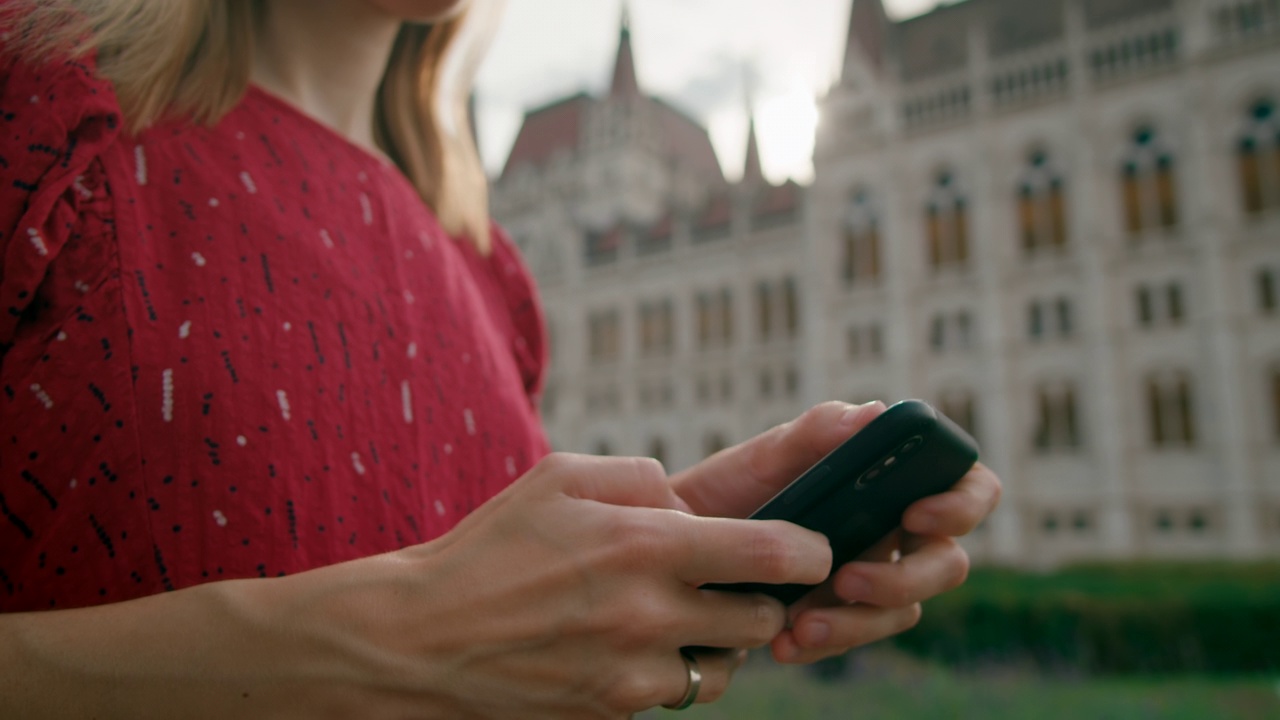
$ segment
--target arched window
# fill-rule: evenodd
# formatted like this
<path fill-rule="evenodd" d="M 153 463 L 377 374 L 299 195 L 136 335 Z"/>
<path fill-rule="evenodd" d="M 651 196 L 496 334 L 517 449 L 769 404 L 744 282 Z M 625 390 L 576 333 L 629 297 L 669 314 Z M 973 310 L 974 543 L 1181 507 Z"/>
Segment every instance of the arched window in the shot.
<path fill-rule="evenodd" d="M 978 435 L 977 429 L 977 411 L 973 393 L 966 389 L 954 389 L 943 394 L 936 406 L 941 413 L 953 421 L 976 439 Z"/>
<path fill-rule="evenodd" d="M 1190 447 L 1196 443 L 1196 427 L 1194 414 L 1192 382 L 1187 372 L 1173 372 L 1150 376 L 1147 381 L 1147 394 L 1150 436 L 1151 443 L 1155 448 L 1172 447 Z"/>
<path fill-rule="evenodd" d="M 1033 446 L 1039 452 L 1047 452 L 1075 449 L 1081 445 L 1076 390 L 1074 382 L 1067 381 L 1055 383 L 1043 383 L 1036 390 L 1037 414 L 1033 439 Z"/>
<path fill-rule="evenodd" d="M 968 244 L 968 223 L 966 198 L 959 192 L 951 172 L 943 169 L 937 176 L 926 209 L 927 256 L 930 268 L 935 270 L 950 266 L 963 266 L 967 264 L 969 251 Z"/>
<path fill-rule="evenodd" d="M 1280 208 L 1280 117 L 1276 116 L 1272 100 L 1258 100 L 1250 109 L 1245 130 L 1241 138 L 1238 151 L 1238 170 L 1240 178 L 1243 206 L 1247 214 L 1258 214 L 1268 210 Z"/>
<path fill-rule="evenodd" d="M 1179 222 L 1174 158 L 1172 153 L 1158 138 L 1153 128 L 1144 125 L 1135 132 L 1122 169 L 1123 198 L 1127 233 L 1135 238 L 1152 229 L 1174 227 Z"/>
<path fill-rule="evenodd" d="M 871 202 L 869 194 L 866 190 L 861 190 L 856 193 L 844 219 L 844 232 L 843 255 L 841 266 L 843 280 L 848 287 L 862 281 L 873 281 L 879 278 L 880 270 L 880 241 L 879 222 Z"/>
<path fill-rule="evenodd" d="M 1063 248 L 1067 241 L 1067 226 L 1064 190 L 1064 182 L 1043 151 L 1036 151 L 1031 154 L 1018 188 L 1019 202 L 1019 222 L 1022 244 L 1025 252 L 1032 253 L 1045 248 Z"/>
<path fill-rule="evenodd" d="M 1273 421 L 1273 439 L 1280 443 L 1280 366 L 1275 366 L 1271 371 L 1271 401 Z"/>

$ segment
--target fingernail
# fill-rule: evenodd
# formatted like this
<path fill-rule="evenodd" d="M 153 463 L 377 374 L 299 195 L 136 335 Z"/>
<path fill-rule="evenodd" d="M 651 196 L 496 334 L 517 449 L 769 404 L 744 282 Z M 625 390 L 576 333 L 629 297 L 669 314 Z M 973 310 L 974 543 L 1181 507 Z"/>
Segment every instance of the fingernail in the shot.
<path fill-rule="evenodd" d="M 794 642 L 790 642 L 778 654 L 778 660 L 781 662 L 791 662 L 798 658 L 801 652 L 800 647 Z"/>
<path fill-rule="evenodd" d="M 912 519 L 912 531 L 922 534 L 930 534 L 936 531 L 939 525 L 939 519 L 935 514 L 922 512 L 914 515 Z"/>
<path fill-rule="evenodd" d="M 878 401 L 849 407 L 842 416 L 837 425 L 843 430 L 852 430 L 866 414 L 873 411 L 878 404 Z"/>
<path fill-rule="evenodd" d="M 839 581 L 837 588 L 838 593 L 842 599 L 848 602 L 853 602 L 866 599 L 871 595 L 871 586 L 868 580 L 860 576 L 854 575 L 854 576 L 843 578 Z"/>
<path fill-rule="evenodd" d="M 803 644 L 810 647 L 818 647 L 823 645 L 827 642 L 831 635 L 831 628 L 829 624 L 824 621 L 819 620 L 806 623 L 803 630 Z"/>

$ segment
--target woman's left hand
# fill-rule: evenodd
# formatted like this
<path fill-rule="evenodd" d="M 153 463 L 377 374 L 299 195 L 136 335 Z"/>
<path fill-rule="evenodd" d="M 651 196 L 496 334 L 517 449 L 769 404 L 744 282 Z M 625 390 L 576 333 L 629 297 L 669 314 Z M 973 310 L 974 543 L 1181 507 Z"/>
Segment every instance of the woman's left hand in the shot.
<path fill-rule="evenodd" d="M 970 559 L 954 538 L 970 533 L 996 507 L 1002 490 L 998 477 L 979 463 L 949 491 L 920 500 L 906 510 L 902 528 L 855 561 L 835 569 L 828 581 L 789 608 L 790 626 L 775 638 L 771 645 L 775 660 L 786 663 L 810 663 L 895 634 L 914 626 L 920 617 L 920 602 L 960 585 L 967 576 Z M 832 401 L 815 407 L 796 419 L 715 455 L 672 478 L 673 489 L 699 515 L 745 518 L 807 469 L 885 410 L 882 402 L 856 406 Z"/>

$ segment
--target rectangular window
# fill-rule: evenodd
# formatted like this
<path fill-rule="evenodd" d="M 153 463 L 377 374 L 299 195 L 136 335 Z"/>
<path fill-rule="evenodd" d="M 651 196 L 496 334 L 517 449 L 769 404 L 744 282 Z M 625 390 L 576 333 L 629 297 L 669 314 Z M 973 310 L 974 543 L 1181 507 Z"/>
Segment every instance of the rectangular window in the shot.
<path fill-rule="evenodd" d="M 668 299 L 663 301 L 658 308 L 658 324 L 657 337 L 658 345 L 661 351 L 668 354 L 674 351 L 675 340 L 674 315 L 674 307 L 672 301 Z"/>
<path fill-rule="evenodd" d="M 711 297 L 706 293 L 700 293 L 697 297 L 696 301 L 697 317 L 698 343 L 700 348 L 708 348 L 711 342 L 712 316 Z"/>
<path fill-rule="evenodd" d="M 1038 340 L 1042 338 L 1044 333 L 1044 321 L 1042 304 L 1038 301 L 1033 301 L 1028 308 L 1028 332 L 1030 337 L 1034 340 Z"/>
<path fill-rule="evenodd" d="M 1123 179 L 1123 200 L 1127 232 L 1133 237 L 1143 232 L 1143 221 L 1142 196 L 1137 167 L 1129 163 L 1125 168 Z"/>
<path fill-rule="evenodd" d="M 1056 306 L 1058 318 L 1059 333 L 1064 337 L 1071 337 L 1074 332 L 1074 327 L 1072 307 L 1070 300 L 1064 297 L 1058 299 Z"/>
<path fill-rule="evenodd" d="M 1157 194 L 1161 226 L 1168 228 L 1176 226 L 1178 222 L 1178 213 L 1174 173 L 1172 158 L 1165 156 L 1158 161 L 1156 180 Z"/>
<path fill-rule="evenodd" d="M 1238 162 L 1244 207 L 1246 214 L 1259 214 L 1264 208 L 1261 171 L 1256 144 L 1250 137 L 1243 142 L 1240 149 Z"/>
<path fill-rule="evenodd" d="M 859 328 L 854 327 L 849 329 L 847 333 L 847 355 L 850 360 L 858 360 L 861 354 L 861 344 L 860 339 L 861 333 Z"/>
<path fill-rule="evenodd" d="M 720 316 L 721 327 L 720 338 L 723 345 L 727 347 L 732 344 L 733 336 L 733 317 L 732 294 L 730 288 L 723 288 L 720 294 Z"/>
<path fill-rule="evenodd" d="M 880 275 L 880 236 L 877 222 L 872 221 L 865 234 L 863 241 L 865 261 L 865 270 L 862 275 L 869 279 L 877 279 Z"/>
<path fill-rule="evenodd" d="M 842 277 L 846 285 L 851 285 L 857 276 L 858 264 L 857 258 L 858 244 L 858 237 L 855 231 L 851 229 L 846 229 L 844 234 L 843 251 Z"/>
<path fill-rule="evenodd" d="M 1178 283 L 1171 283 L 1167 287 L 1168 315 L 1170 322 L 1174 324 L 1181 324 L 1185 317 L 1182 288 Z"/>
<path fill-rule="evenodd" d="M 795 278 L 789 277 L 783 281 L 783 295 L 784 315 L 787 337 L 795 338 L 799 334 L 800 320 L 798 289 Z"/>
<path fill-rule="evenodd" d="M 935 352 L 941 352 L 945 349 L 946 341 L 946 323 L 945 318 L 941 315 L 937 315 L 933 318 L 930 343 L 932 348 Z"/>
<path fill-rule="evenodd" d="M 882 330 L 880 324 L 871 324 L 868 329 L 870 352 L 872 356 L 878 358 L 883 355 L 883 351 Z"/>
<path fill-rule="evenodd" d="M 642 354 L 650 354 L 654 351 L 656 344 L 656 326 L 653 305 L 645 303 L 640 306 L 640 345 Z"/>
<path fill-rule="evenodd" d="M 956 201 L 954 221 L 954 254 L 953 259 L 956 264 L 963 265 L 967 264 L 969 255 L 968 223 L 967 208 L 964 200 L 960 199 Z"/>
<path fill-rule="evenodd" d="M 762 342 L 766 342 L 770 339 L 772 332 L 772 293 L 770 284 L 762 281 L 757 287 L 756 297 L 757 313 L 757 325 L 759 337 Z"/>
<path fill-rule="evenodd" d="M 608 362 L 617 360 L 620 354 L 619 339 L 619 313 L 615 310 L 593 312 L 588 319 L 588 344 L 589 358 L 594 362 Z"/>
<path fill-rule="evenodd" d="M 961 312 L 956 315 L 955 320 L 959 347 L 967 349 L 973 346 L 973 332 L 971 316 L 966 312 Z"/>
<path fill-rule="evenodd" d="M 1154 312 L 1152 296 L 1150 289 L 1145 286 L 1140 286 L 1137 290 L 1136 298 L 1137 300 L 1137 312 L 1139 325 L 1143 327 L 1150 327 L 1154 321 Z"/>
<path fill-rule="evenodd" d="M 931 204 L 928 209 L 927 220 L 928 258 L 931 268 L 938 268 L 942 263 L 942 224 L 938 208 Z"/>
<path fill-rule="evenodd" d="M 945 398 L 939 407 L 940 411 L 977 440 L 976 411 L 973 397 L 966 393 Z"/>
<path fill-rule="evenodd" d="M 1076 395 L 1074 386 L 1068 386 L 1064 391 L 1061 410 L 1065 445 L 1070 448 L 1078 448 L 1081 444 L 1081 440 L 1076 401 Z"/>
<path fill-rule="evenodd" d="M 1019 202 L 1019 216 L 1023 247 L 1025 251 L 1032 252 L 1037 248 L 1038 227 L 1035 198 L 1033 189 L 1029 186 L 1023 186 L 1020 191 Z"/>
<path fill-rule="evenodd" d="M 1276 272 L 1268 267 L 1258 271 L 1257 278 L 1258 307 L 1263 314 L 1273 314 L 1277 309 L 1277 291 Z"/>
<path fill-rule="evenodd" d="M 1274 434 L 1274 439 L 1280 443 L 1280 368 L 1272 369 L 1271 378 L 1271 393 Z"/>
<path fill-rule="evenodd" d="M 1163 407 L 1164 403 L 1162 395 L 1163 389 L 1155 379 L 1149 379 L 1147 385 L 1148 414 L 1151 444 L 1155 447 L 1162 447 L 1166 441 L 1164 413 Z"/>
<path fill-rule="evenodd" d="M 1052 445 L 1052 436 L 1053 414 L 1052 401 L 1048 393 L 1043 387 L 1037 391 L 1037 412 L 1036 427 L 1033 439 L 1035 449 L 1042 452 L 1050 449 Z"/>
<path fill-rule="evenodd" d="M 1148 380 L 1147 386 L 1152 445 L 1156 447 L 1178 446 L 1189 447 L 1196 445 L 1197 430 L 1194 413 L 1194 400 L 1191 380 L 1184 372 L 1174 376 L 1162 379 L 1152 378 Z"/>
<path fill-rule="evenodd" d="M 1190 380 L 1184 376 L 1179 378 L 1176 384 L 1176 409 L 1180 434 L 1179 439 L 1184 446 L 1193 446 L 1196 441 L 1196 433 L 1195 418 L 1193 412 L 1193 401 Z"/>
<path fill-rule="evenodd" d="M 1053 246 L 1061 248 L 1067 244 L 1067 226 L 1065 200 L 1061 181 L 1056 179 L 1051 183 L 1049 198 L 1049 204 Z"/>

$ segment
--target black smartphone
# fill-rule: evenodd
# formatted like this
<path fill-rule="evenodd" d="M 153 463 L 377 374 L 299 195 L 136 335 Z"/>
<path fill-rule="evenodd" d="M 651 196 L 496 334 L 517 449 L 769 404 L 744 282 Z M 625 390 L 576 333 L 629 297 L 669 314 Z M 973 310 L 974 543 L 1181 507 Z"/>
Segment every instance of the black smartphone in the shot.
<path fill-rule="evenodd" d="M 962 478 L 978 460 L 978 445 L 967 432 L 923 401 L 911 400 L 896 403 L 813 466 L 750 516 L 754 519 L 786 520 L 827 535 L 833 551 L 833 571 L 860 555 L 899 526 L 905 509 L 920 498 L 946 491 Z M 705 585 L 711 589 L 764 593 L 789 604 L 806 594 L 814 585 L 742 583 Z"/>

